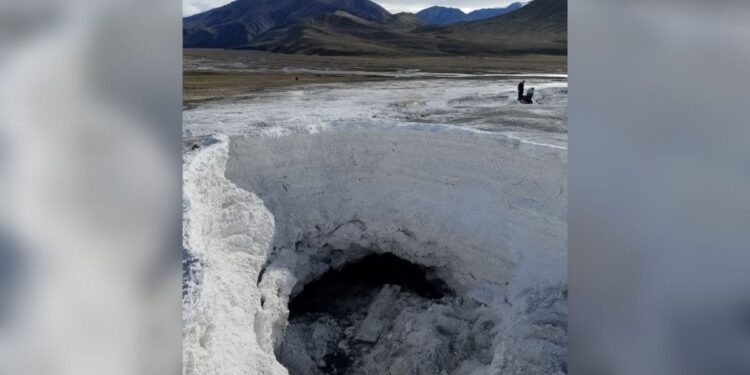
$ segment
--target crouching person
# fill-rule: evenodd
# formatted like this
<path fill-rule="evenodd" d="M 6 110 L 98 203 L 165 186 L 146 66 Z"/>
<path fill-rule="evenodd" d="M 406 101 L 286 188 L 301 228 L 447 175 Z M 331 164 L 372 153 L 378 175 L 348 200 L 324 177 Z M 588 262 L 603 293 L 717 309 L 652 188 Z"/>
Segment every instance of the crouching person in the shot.
<path fill-rule="evenodd" d="M 522 103 L 527 104 L 533 104 L 534 88 L 530 88 L 525 96 L 522 97 Z"/>

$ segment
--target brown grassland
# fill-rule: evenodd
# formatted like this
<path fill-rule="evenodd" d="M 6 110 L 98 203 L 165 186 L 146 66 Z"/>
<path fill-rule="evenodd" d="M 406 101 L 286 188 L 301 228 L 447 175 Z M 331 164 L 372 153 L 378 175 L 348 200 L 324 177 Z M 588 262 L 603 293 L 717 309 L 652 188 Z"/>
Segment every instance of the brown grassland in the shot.
<path fill-rule="evenodd" d="M 376 75 L 336 73 L 334 71 L 389 72 L 411 70 L 439 73 L 565 73 L 567 69 L 567 56 L 523 55 L 504 57 L 464 57 L 458 56 L 386 58 L 382 57 L 321 56 L 279 54 L 251 51 L 211 49 L 184 49 L 183 91 L 183 107 L 188 109 L 206 102 L 235 99 L 263 90 L 291 86 L 328 83 L 348 83 L 386 80 L 391 78 Z M 328 73 L 289 71 L 283 69 L 312 69 L 333 71 Z"/>

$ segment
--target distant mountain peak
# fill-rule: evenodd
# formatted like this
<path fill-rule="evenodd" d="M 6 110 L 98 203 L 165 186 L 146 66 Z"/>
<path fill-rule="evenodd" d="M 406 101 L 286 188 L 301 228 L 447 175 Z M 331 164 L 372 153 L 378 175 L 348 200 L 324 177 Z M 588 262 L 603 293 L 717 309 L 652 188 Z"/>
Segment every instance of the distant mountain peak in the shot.
<path fill-rule="evenodd" d="M 456 8 L 440 6 L 433 6 L 425 9 L 417 13 L 419 17 L 429 24 L 436 25 L 445 25 L 463 22 L 481 20 L 496 17 L 519 9 L 530 2 L 515 2 L 505 7 L 479 9 L 466 14 L 461 10 Z"/>
<path fill-rule="evenodd" d="M 429 24 L 438 25 L 445 25 L 460 22 L 464 22 L 469 20 L 468 16 L 460 9 L 440 6 L 434 6 L 425 9 L 417 13 L 417 16 Z"/>
<path fill-rule="evenodd" d="M 204 12 L 183 19 L 183 47 L 200 47 L 217 48 L 238 47 L 252 42 L 271 29 L 296 23 L 322 15 L 343 11 L 359 18 L 369 21 L 382 23 L 391 18 L 391 14 L 379 5 L 369 0 L 237 0 L 226 5 Z"/>
<path fill-rule="evenodd" d="M 461 13 L 465 13 L 460 9 L 452 7 L 440 6 L 432 6 L 423 10 L 423 11 L 440 10 L 457 11 Z"/>
<path fill-rule="evenodd" d="M 479 20 L 496 17 L 519 9 L 529 2 L 514 2 L 506 7 L 496 8 L 489 8 L 479 9 L 472 12 L 467 15 L 470 21 L 474 21 Z"/>

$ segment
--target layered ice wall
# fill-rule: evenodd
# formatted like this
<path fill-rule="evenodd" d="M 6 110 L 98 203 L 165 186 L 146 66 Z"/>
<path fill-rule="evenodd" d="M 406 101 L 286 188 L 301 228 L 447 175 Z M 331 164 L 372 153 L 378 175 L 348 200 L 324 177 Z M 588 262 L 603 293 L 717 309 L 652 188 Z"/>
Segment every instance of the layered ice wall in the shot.
<path fill-rule="evenodd" d="M 289 299 L 326 272 L 373 253 L 390 253 L 417 264 L 433 267 L 461 300 L 459 306 L 479 311 L 473 317 L 492 322 L 487 346 L 491 355 L 487 362 L 465 363 L 446 369 L 445 374 L 549 373 L 566 372 L 566 209 L 567 168 L 565 147 L 523 140 L 509 135 L 441 125 L 415 124 L 390 125 L 371 121 L 334 126 L 315 131 L 260 132 L 194 139 L 187 145 L 184 172 L 186 286 L 185 291 L 185 374 L 287 374 L 287 370 L 275 359 L 286 330 Z"/>

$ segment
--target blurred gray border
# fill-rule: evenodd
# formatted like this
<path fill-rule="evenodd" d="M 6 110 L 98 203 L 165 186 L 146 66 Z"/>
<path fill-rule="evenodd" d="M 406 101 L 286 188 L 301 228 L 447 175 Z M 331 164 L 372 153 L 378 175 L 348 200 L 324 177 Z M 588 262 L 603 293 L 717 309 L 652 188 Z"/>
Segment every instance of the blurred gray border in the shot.
<path fill-rule="evenodd" d="M 583 375 L 629 374 L 750 374 L 750 151 L 750 105 L 747 90 L 750 73 L 750 3 L 743 1 L 624 1 L 578 0 L 570 2 L 569 48 L 569 212 L 570 374 Z"/>
<path fill-rule="evenodd" d="M 0 182 L 0 374 L 177 374 L 181 368 L 181 231 L 182 110 L 181 101 L 182 67 L 181 0 L 4 0 L 0 4 Z"/>

